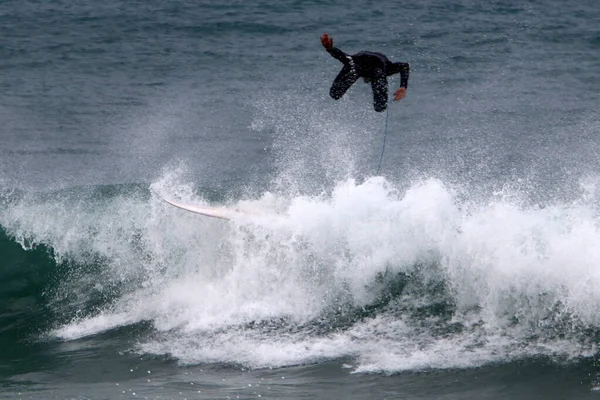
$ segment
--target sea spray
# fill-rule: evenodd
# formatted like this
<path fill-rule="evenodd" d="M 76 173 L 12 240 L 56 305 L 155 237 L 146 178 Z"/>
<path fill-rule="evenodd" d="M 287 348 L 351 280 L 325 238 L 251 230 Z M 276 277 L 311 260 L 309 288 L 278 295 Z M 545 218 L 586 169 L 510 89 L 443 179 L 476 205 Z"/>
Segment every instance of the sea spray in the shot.
<path fill-rule="evenodd" d="M 26 200 L 12 204 L 1 214 L 3 227 L 15 238 L 23 238 L 52 247 L 57 263 L 81 272 L 68 275 L 53 294 L 76 300 L 77 307 L 67 305 L 62 313 L 72 314 L 52 335 L 69 341 L 117 328 L 149 321 L 155 333 L 139 339 L 138 352 L 170 354 L 183 363 L 221 362 L 238 363 L 254 367 L 279 366 L 350 356 L 357 371 L 395 371 L 408 369 L 465 367 L 530 356 L 557 356 L 569 358 L 593 354 L 596 345 L 589 333 L 599 326 L 593 310 L 599 305 L 595 268 L 599 257 L 592 244 L 598 240 L 598 220 L 589 200 L 546 207 L 527 207 L 506 198 L 490 202 L 465 201 L 439 179 L 420 180 L 403 191 L 381 177 L 358 182 L 352 179 L 341 181 L 328 193 L 286 196 L 266 193 L 259 197 L 227 201 L 226 206 L 263 211 L 269 218 L 226 221 L 202 217 L 168 206 L 156 193 L 167 191 L 187 202 L 208 203 L 192 186 L 178 180 L 177 172 L 154 183 L 148 194 L 124 193 L 97 198 Z M 104 302 L 97 302 L 98 293 L 113 287 Z"/>

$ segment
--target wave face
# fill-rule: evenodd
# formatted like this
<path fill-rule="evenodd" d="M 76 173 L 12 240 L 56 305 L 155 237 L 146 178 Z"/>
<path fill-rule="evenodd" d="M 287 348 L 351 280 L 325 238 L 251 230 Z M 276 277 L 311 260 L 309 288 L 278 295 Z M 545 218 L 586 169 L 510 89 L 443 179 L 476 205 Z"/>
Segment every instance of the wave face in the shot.
<path fill-rule="evenodd" d="M 535 208 L 524 205 L 505 193 L 483 203 L 467 198 L 437 179 L 416 181 L 403 190 L 380 176 L 360 182 L 350 179 L 339 181 L 331 191 L 312 196 L 264 193 L 259 197 L 226 202 L 230 207 L 264 215 L 227 221 L 201 217 L 169 206 L 155 193 L 168 193 L 189 202 L 207 203 L 212 197 L 184 181 L 178 171 L 167 173 L 150 187 L 120 186 L 73 189 L 54 193 L 7 196 L 0 217 L 4 280 L 2 302 L 1 319 L 10 322 L 0 335 L 5 341 L 21 332 L 69 341 L 141 324 L 152 328 L 137 338 L 137 353 L 169 355 L 184 364 L 233 363 L 255 368 L 284 366 L 347 358 L 356 372 L 391 372 L 437 368 L 459 368 L 540 356 L 566 360 L 595 354 L 599 322 L 596 311 L 600 305 L 599 253 L 593 249 L 600 238 L 600 221 L 590 185 L 578 201 Z"/>

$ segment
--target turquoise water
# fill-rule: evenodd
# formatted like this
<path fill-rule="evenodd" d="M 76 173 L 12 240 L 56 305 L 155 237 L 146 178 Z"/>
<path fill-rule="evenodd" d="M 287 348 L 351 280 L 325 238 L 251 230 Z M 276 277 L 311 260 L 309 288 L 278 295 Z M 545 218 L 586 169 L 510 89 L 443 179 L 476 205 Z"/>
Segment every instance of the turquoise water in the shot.
<path fill-rule="evenodd" d="M 599 230 L 598 205 L 600 66 L 600 7 L 593 2 L 429 2 L 381 3 L 354 0 L 349 2 L 116 2 L 61 2 L 11 1 L 0 4 L 0 122 L 0 395 L 7 398 L 59 399 L 156 398 L 362 398 L 467 399 L 596 398 L 598 383 Z M 372 111 L 370 87 L 359 82 L 338 103 L 328 97 L 329 85 L 342 66 L 322 49 L 318 37 L 326 31 L 344 52 L 379 51 L 412 65 L 407 98 L 389 107 L 386 150 L 380 176 L 376 176 L 386 116 Z M 261 216 L 228 221 L 204 218 L 167 206 L 161 196 L 197 203 L 238 208 Z"/>

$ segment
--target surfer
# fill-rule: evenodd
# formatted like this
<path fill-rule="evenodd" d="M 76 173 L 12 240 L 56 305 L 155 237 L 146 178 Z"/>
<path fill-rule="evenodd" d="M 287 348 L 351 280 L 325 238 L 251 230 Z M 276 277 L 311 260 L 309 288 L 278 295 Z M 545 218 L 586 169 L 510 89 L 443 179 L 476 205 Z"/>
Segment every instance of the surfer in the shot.
<path fill-rule="evenodd" d="M 397 73 L 401 74 L 400 88 L 394 92 L 394 102 L 405 98 L 409 75 L 409 64 L 400 62 L 393 63 L 384 55 L 380 53 L 366 51 L 362 51 L 353 55 L 349 55 L 337 48 L 333 46 L 333 39 L 325 32 L 321 37 L 321 43 L 329 54 L 345 65 L 335 79 L 331 87 L 330 92 L 331 97 L 336 100 L 340 99 L 359 77 L 362 77 L 366 83 L 371 83 L 373 94 L 373 102 L 375 111 L 380 112 L 384 111 L 387 107 L 388 93 L 388 86 L 387 77 Z"/>

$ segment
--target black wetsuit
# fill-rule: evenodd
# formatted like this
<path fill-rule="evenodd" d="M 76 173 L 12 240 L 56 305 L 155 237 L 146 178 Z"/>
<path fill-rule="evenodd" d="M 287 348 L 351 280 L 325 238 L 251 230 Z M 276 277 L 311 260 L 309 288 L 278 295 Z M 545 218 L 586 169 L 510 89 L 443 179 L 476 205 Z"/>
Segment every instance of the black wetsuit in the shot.
<path fill-rule="evenodd" d="M 326 51 L 345 65 L 335 79 L 330 90 L 331 97 L 337 100 L 341 98 L 351 86 L 359 77 L 366 78 L 371 84 L 373 92 L 374 109 L 378 112 L 384 111 L 387 107 L 388 93 L 388 89 L 387 76 L 399 73 L 401 74 L 401 80 L 400 87 L 407 88 L 409 73 L 409 64 L 399 62 L 393 63 L 384 55 L 380 53 L 364 51 L 358 53 L 351 56 L 334 47 Z"/>

